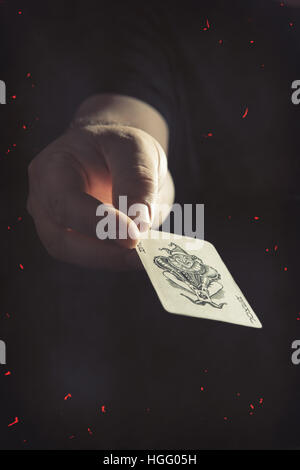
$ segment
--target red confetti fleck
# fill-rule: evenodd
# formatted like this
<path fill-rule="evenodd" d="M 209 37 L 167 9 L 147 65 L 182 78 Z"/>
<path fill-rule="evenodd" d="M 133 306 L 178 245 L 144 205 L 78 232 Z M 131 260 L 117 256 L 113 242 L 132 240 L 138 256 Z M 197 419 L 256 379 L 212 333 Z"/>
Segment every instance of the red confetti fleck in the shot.
<path fill-rule="evenodd" d="M 7 371 L 4 375 L 6 376 L 10 376 L 11 375 L 11 371 Z"/>
<path fill-rule="evenodd" d="M 248 108 L 247 106 L 243 115 L 242 114 L 242 119 L 244 119 L 248 114 Z"/>
<path fill-rule="evenodd" d="M 203 391 L 204 391 L 204 387 L 201 387 L 200 390 Z"/>
<path fill-rule="evenodd" d="M 274 247 L 274 251 L 277 251 L 278 249 L 278 245 L 275 245 Z"/>
<path fill-rule="evenodd" d="M 210 28 L 210 24 L 208 18 L 206 21 L 207 28 L 209 29 Z"/>
<path fill-rule="evenodd" d="M 254 409 L 254 405 L 252 404 L 250 404 L 250 408 L 253 409 Z"/>
<path fill-rule="evenodd" d="M 19 264 L 20 269 L 23 270 L 24 270 L 24 266 L 21 264 Z"/>
<path fill-rule="evenodd" d="M 260 404 L 264 403 L 263 402 L 263 398 L 260 398 L 259 401 Z"/>
<path fill-rule="evenodd" d="M 217 42 L 221 45 L 223 44 L 223 40 L 221 39 Z"/>
<path fill-rule="evenodd" d="M 87 429 L 89 434 L 92 435 L 93 433 L 89 427 L 88 429 Z"/>
<path fill-rule="evenodd" d="M 203 135 L 204 138 L 212 137 L 213 135 L 213 133 L 211 132 L 208 133 Z"/>
<path fill-rule="evenodd" d="M 19 423 L 19 421 L 18 417 L 15 417 L 15 420 L 7 426 L 10 427 L 18 423 Z"/>
<path fill-rule="evenodd" d="M 66 400 L 72 398 L 72 396 L 69 392 L 64 398 L 64 400 Z"/>
<path fill-rule="evenodd" d="M 269 252 L 269 249 L 267 247 L 265 251 L 268 252 Z"/>
<path fill-rule="evenodd" d="M 27 73 L 26 76 L 28 78 L 32 77 L 31 76 L 31 73 Z"/>
<path fill-rule="evenodd" d="M 16 99 L 16 95 L 12 95 L 11 99 L 12 97 L 12 99 Z"/>
<path fill-rule="evenodd" d="M 22 217 L 20 216 L 16 219 L 19 221 L 23 220 L 22 219 Z"/>
<path fill-rule="evenodd" d="M 286 267 L 284 267 L 284 271 L 287 271 L 289 269 Z"/>
<path fill-rule="evenodd" d="M 18 14 L 21 15 L 22 13 L 22 11 L 18 11 Z"/>
<path fill-rule="evenodd" d="M 105 405 L 102 405 L 101 407 L 101 411 L 102 413 L 106 413 L 106 410 Z"/>
<path fill-rule="evenodd" d="M 291 21 L 289 24 L 290 27 L 293 27 L 294 25 L 293 21 L 292 23 Z"/>
<path fill-rule="evenodd" d="M 250 44 L 254 44 L 254 40 L 250 40 Z"/>
<path fill-rule="evenodd" d="M 259 220 L 259 217 L 258 216 L 254 216 L 254 220 Z"/>
<path fill-rule="evenodd" d="M 21 127 L 25 130 L 27 129 L 27 126 L 25 124 Z"/>
<path fill-rule="evenodd" d="M 10 230 L 11 230 L 11 227 L 9 225 L 7 229 Z"/>

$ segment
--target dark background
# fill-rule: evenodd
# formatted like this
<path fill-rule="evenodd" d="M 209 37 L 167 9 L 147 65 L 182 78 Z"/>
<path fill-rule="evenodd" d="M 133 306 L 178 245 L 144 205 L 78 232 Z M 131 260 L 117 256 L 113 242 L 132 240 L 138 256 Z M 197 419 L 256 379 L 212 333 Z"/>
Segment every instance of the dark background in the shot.
<path fill-rule="evenodd" d="M 98 54 L 109 63 L 118 41 L 91 39 L 90 34 L 98 20 L 108 24 L 111 35 L 117 38 L 117 27 L 105 17 L 112 12 L 103 2 L 83 5 L 76 2 L 4 2 L 0 3 L 2 27 L 0 77 L 7 85 L 7 105 L 0 108 L 1 250 L 0 338 L 7 343 L 7 366 L 0 366 L 0 449 L 48 449 L 203 448 L 294 448 L 300 445 L 297 425 L 300 415 L 298 393 L 300 368 L 291 363 L 291 342 L 300 338 L 300 313 L 298 289 L 299 203 L 297 164 L 299 110 L 290 103 L 290 84 L 298 75 L 297 13 L 287 11 L 274 2 L 273 13 L 262 11 L 268 38 L 274 45 L 273 56 L 267 56 L 268 48 L 255 50 L 251 58 L 238 48 L 238 65 L 233 58 L 230 66 L 214 56 L 221 71 L 198 55 L 204 86 L 219 75 L 222 84 L 231 83 L 237 92 L 228 113 L 222 113 L 228 103 L 204 102 L 202 111 L 194 110 L 191 95 L 184 102 L 182 96 L 188 91 L 187 83 L 178 81 L 174 86 L 181 92 L 181 108 L 171 95 L 168 81 L 159 82 L 152 61 L 147 61 L 143 73 L 154 80 L 156 86 L 143 88 L 133 72 L 125 81 L 116 73 L 105 78 L 99 73 Z M 145 273 L 107 273 L 69 266 L 49 258 L 38 239 L 31 220 L 25 210 L 28 161 L 67 127 L 77 105 L 92 93 L 111 89 L 145 99 L 158 108 L 168 120 L 171 134 L 170 163 L 177 190 L 176 202 L 205 204 L 205 237 L 214 244 L 263 324 L 262 330 L 172 315 L 163 310 Z M 262 93 L 256 96 L 248 82 L 236 80 L 246 64 L 253 64 L 262 51 L 273 66 L 263 84 L 270 92 L 266 104 Z M 246 129 L 230 115 L 236 108 L 241 115 L 245 107 L 239 96 L 244 87 L 248 87 L 249 119 Z M 187 3 L 187 17 L 183 18 L 174 10 L 166 17 L 175 30 L 191 22 Z M 135 4 L 128 2 L 125 21 L 120 3 L 115 9 L 121 25 L 136 16 Z M 211 129 L 218 134 L 237 134 L 237 140 L 214 140 L 209 148 L 205 136 Z M 237 23 L 236 2 L 227 2 L 225 23 Z M 212 23 L 225 15 L 218 1 L 208 12 Z M 243 160 L 239 159 L 244 142 L 257 142 L 251 150 L 254 162 L 246 152 Z M 171 66 L 175 76 L 181 77 L 182 65 L 179 57 Z M 277 91 L 284 82 L 286 88 L 278 106 Z M 198 169 L 197 151 L 204 155 L 203 168 Z M 238 47 L 245 30 L 233 33 Z M 257 128 L 269 124 L 270 130 L 257 135 Z M 289 21 L 295 21 L 293 37 L 289 37 Z M 260 75 L 254 75 L 251 83 L 260 87 Z M 220 152 L 227 162 L 211 159 Z M 288 28 L 278 30 L 277 18 Z M 280 148 L 281 161 L 274 159 L 275 152 Z M 154 3 L 146 5 L 155 17 Z M 228 61 L 233 56 L 230 47 L 226 52 Z M 216 43 L 221 34 L 212 30 Z M 17 416 L 20 422 L 8 428 Z M 163 98 L 157 93 L 161 83 Z M 258 111 L 251 119 L 252 108 Z M 63 400 L 69 392 L 73 398 Z M 199 5 L 207 9 L 207 1 Z"/>

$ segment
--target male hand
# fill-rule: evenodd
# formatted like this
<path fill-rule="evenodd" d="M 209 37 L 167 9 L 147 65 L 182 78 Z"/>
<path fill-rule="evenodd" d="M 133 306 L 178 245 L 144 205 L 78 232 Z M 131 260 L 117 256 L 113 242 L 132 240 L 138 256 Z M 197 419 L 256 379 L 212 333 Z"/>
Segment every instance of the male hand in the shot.
<path fill-rule="evenodd" d="M 167 215 L 174 199 L 174 189 L 172 179 L 167 169 L 167 159 L 164 151 L 158 141 L 141 129 L 115 124 L 94 124 L 87 125 L 74 125 L 64 134 L 44 149 L 29 165 L 29 193 L 27 208 L 33 219 L 39 236 L 44 246 L 50 255 L 60 260 L 84 266 L 105 269 L 126 270 L 134 265 L 136 254 L 134 248 L 137 244 L 140 233 L 149 227 L 156 217 L 154 204 L 164 204 L 164 212 L 157 227 Z M 96 209 L 102 203 L 107 205 L 109 213 L 116 216 L 118 228 L 130 234 L 125 240 L 99 240 L 96 235 L 96 226 L 100 219 L 96 214 Z M 128 207 L 136 203 L 142 204 L 139 215 L 143 222 L 138 228 L 127 215 L 118 210 L 119 196 L 127 196 Z"/>

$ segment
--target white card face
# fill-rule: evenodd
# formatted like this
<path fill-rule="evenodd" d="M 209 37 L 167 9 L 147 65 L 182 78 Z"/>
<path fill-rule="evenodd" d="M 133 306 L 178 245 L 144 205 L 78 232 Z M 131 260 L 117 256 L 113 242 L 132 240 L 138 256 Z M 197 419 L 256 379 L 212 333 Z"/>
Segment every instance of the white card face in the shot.
<path fill-rule="evenodd" d="M 163 306 L 167 311 L 171 313 L 225 322 L 257 328 L 263 327 L 226 267 L 220 256 L 212 244 L 207 241 L 151 230 L 139 242 L 136 249 Z"/>

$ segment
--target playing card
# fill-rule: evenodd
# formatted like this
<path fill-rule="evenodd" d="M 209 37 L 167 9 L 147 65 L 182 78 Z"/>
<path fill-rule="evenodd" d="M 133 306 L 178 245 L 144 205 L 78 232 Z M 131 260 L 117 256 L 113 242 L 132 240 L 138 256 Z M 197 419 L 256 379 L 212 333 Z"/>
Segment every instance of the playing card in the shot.
<path fill-rule="evenodd" d="M 138 242 L 137 251 L 152 283 L 164 308 L 171 313 L 209 319 L 257 328 L 263 327 L 241 291 L 235 282 L 220 256 L 212 244 L 207 241 L 151 230 Z"/>

